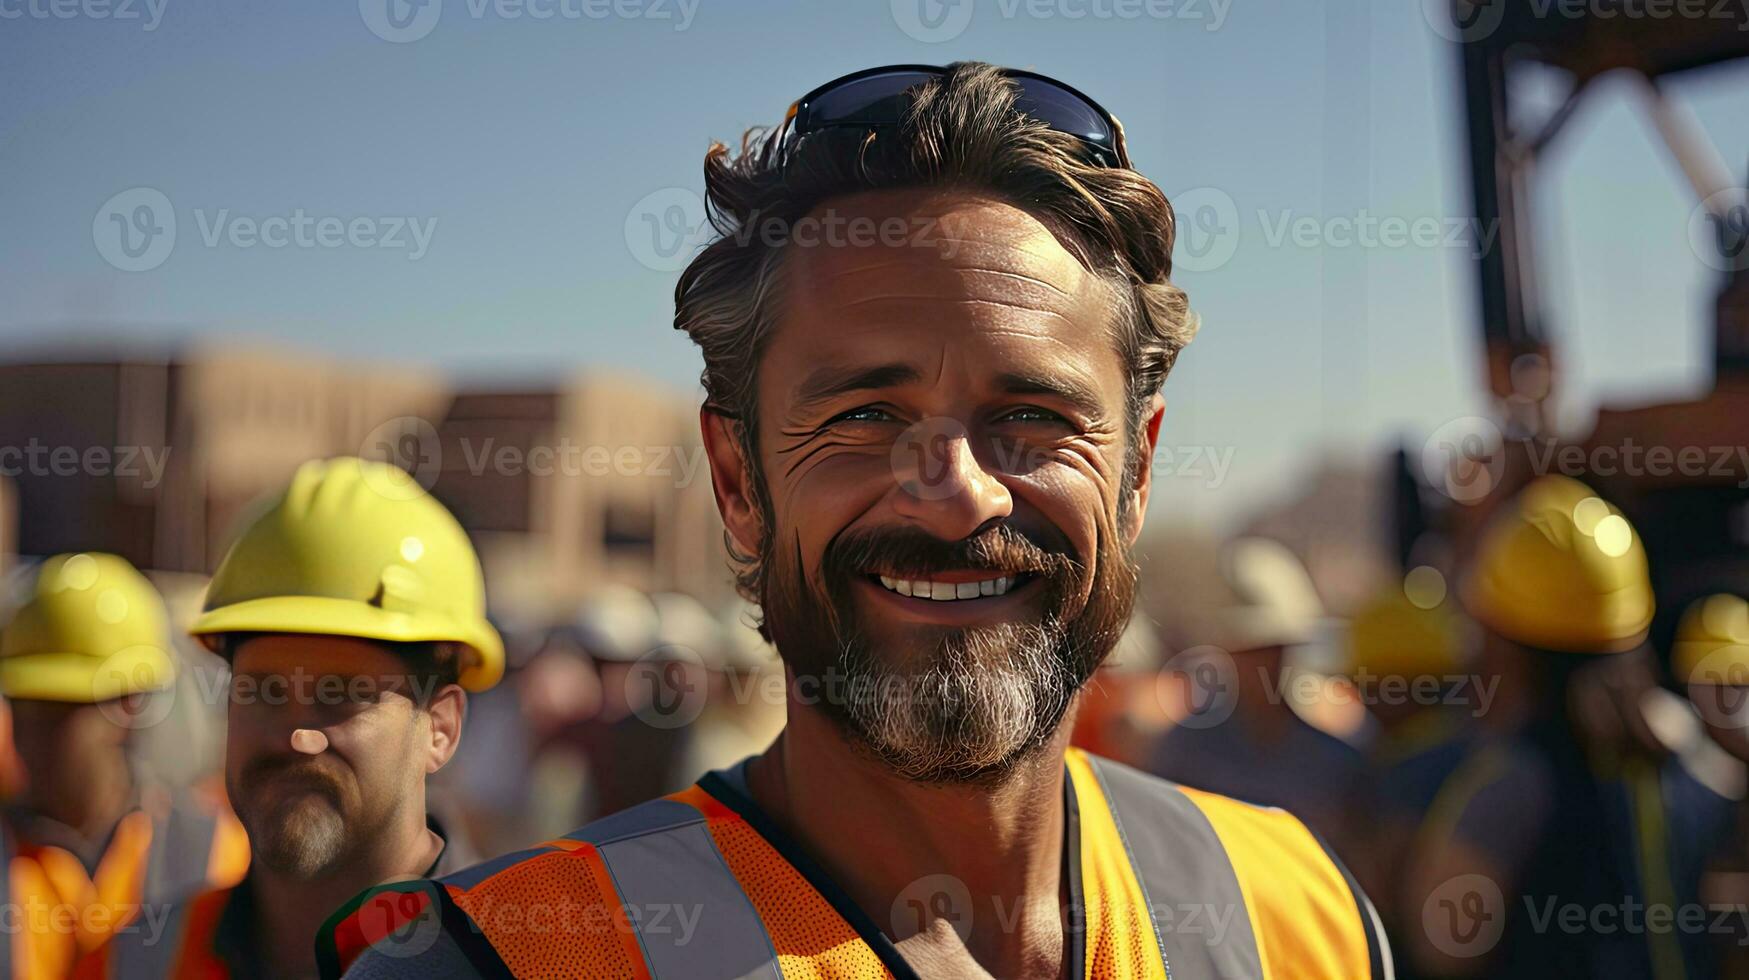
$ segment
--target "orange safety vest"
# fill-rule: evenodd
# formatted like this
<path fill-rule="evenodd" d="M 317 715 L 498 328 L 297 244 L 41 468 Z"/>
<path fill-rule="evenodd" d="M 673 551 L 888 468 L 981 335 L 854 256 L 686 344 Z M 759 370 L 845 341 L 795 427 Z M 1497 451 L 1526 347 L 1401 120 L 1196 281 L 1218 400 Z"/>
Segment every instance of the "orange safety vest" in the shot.
<path fill-rule="evenodd" d="M 74 980 L 227 980 L 255 968 L 262 951 L 254 947 L 253 924 L 256 900 L 251 881 L 242 878 L 229 886 L 211 889 L 159 909 L 159 919 L 140 927 L 120 930 L 102 945 L 80 958 L 73 974 Z M 427 825 L 444 840 L 444 849 L 427 874 L 440 874 L 460 866 L 458 855 L 469 853 L 464 846 L 454 843 L 434 816 L 427 816 Z"/>
<path fill-rule="evenodd" d="M 386 885 L 366 892 L 338 912 L 319 935 L 317 953 L 324 977 L 381 978 L 415 976 L 678 978 L 746 977 L 839 980 L 917 977 L 885 933 L 750 799 L 742 765 L 708 775 L 690 789 L 599 820 L 572 834 L 438 879 Z M 1076 975 L 1095 980 L 1219 977 L 1383 980 L 1393 973 L 1374 910 L 1346 871 L 1296 818 L 1279 809 L 1257 807 L 1169 783 L 1076 749 L 1066 753 L 1067 883 L 1072 905 L 1066 938 Z M 1003 910 L 978 904 L 960 882 L 946 875 L 924 879 L 892 911 L 970 922 Z"/>
<path fill-rule="evenodd" d="M 215 941 L 221 921 L 237 890 L 237 885 L 203 892 L 186 901 L 169 907 L 169 915 L 153 935 L 143 935 L 123 947 L 123 933 L 80 958 L 72 975 L 73 980 L 225 980 L 231 976 L 230 968 L 218 953 Z"/>
<path fill-rule="evenodd" d="M 1 886 L 0 907 L 15 917 L 14 923 L 0 923 L 11 944 L 5 955 L 13 976 L 22 980 L 59 980 L 70 975 L 79 956 L 100 946 L 117 931 L 135 926 L 139 919 L 191 890 L 239 881 L 248 868 L 247 835 L 227 805 L 202 798 L 171 808 L 165 817 L 156 820 L 144 810 L 132 810 L 120 820 L 94 870 L 88 873 L 81 860 L 63 848 L 15 840 L 8 829 L 7 873 Z"/>

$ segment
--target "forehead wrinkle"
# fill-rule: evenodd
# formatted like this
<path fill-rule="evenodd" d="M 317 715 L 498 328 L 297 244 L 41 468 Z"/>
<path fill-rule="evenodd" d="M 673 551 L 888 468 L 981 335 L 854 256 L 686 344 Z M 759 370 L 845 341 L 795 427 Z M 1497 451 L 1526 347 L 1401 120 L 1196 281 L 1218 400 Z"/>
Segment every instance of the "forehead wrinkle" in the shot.
<path fill-rule="evenodd" d="M 920 304 L 983 303 L 1042 313 L 1067 320 L 1083 317 L 1100 319 L 1096 306 L 1103 293 L 1081 289 L 1071 291 L 1044 278 L 1010 270 L 973 266 L 962 266 L 910 275 L 895 274 L 892 270 L 904 268 L 906 263 L 885 263 L 878 270 L 866 268 L 847 270 L 836 275 L 840 283 L 860 277 L 872 279 L 850 288 L 815 288 L 811 297 L 822 311 L 846 311 L 882 302 L 914 302 Z"/>
<path fill-rule="evenodd" d="M 1077 288 L 1089 273 L 1077 254 L 1066 247 L 1057 237 L 1041 226 L 1017 234 L 1012 229 L 992 228 L 989 234 L 978 237 L 933 236 L 928 244 L 870 245 L 846 248 L 813 248 L 799 250 L 810 276 L 820 276 L 824 264 L 824 278 L 831 279 L 863 272 L 910 265 L 913 259 L 902 256 L 921 255 L 934 258 L 942 264 L 960 267 L 983 267 L 993 271 L 1034 270 L 1056 272 L 1071 280 L 1069 286 Z M 821 256 L 816 261 L 805 261 L 811 255 Z"/>
<path fill-rule="evenodd" d="M 868 297 L 838 305 L 834 308 L 840 312 L 868 308 L 890 303 L 903 308 L 909 303 L 927 307 L 938 307 L 945 305 L 971 307 L 986 307 L 1040 316 L 1059 321 L 1072 327 L 1077 324 L 1066 314 L 1059 311 L 1022 302 L 972 297 L 962 297 L 946 300 L 931 296 L 911 294 Z"/>
<path fill-rule="evenodd" d="M 1043 288 L 1066 298 L 1075 299 L 1078 294 L 1038 275 L 1032 275 L 1025 272 L 979 265 L 955 265 L 949 270 L 968 278 L 990 276 Z M 823 278 L 827 281 L 852 279 L 860 276 L 879 274 L 890 270 L 911 268 L 911 263 L 899 261 L 856 266 L 831 272 Z"/>
<path fill-rule="evenodd" d="M 1089 273 L 1080 257 L 1049 232 L 1041 229 L 1034 233 L 1014 238 L 995 237 L 971 238 L 940 237 L 934 240 L 948 247 L 940 249 L 950 261 L 960 256 L 970 259 L 995 259 L 1005 256 L 1012 256 L 1021 260 L 1018 264 L 1024 267 L 1040 266 L 1062 270 L 1074 279 L 1077 285 Z"/>

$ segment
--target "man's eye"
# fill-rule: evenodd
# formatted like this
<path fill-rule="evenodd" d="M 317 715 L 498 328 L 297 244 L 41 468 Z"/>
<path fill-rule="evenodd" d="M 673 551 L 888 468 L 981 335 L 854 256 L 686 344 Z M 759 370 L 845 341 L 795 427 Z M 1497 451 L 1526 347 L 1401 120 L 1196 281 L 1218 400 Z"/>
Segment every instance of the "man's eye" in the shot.
<path fill-rule="evenodd" d="M 892 420 L 893 416 L 883 409 L 873 406 L 864 406 L 841 413 L 828 421 L 828 425 L 850 422 L 883 422 Z"/>
<path fill-rule="evenodd" d="M 1025 423 L 1036 422 L 1056 423 L 1064 421 L 1062 416 L 1054 412 L 1034 406 L 1023 406 L 1005 413 L 998 417 L 997 421 L 1002 423 L 1013 422 Z"/>

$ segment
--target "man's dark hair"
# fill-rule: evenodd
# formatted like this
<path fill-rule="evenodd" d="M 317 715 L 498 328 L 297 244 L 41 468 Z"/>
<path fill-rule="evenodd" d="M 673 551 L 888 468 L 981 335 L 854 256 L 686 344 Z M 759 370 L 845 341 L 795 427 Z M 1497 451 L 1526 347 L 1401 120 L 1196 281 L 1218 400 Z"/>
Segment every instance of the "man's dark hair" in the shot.
<path fill-rule="evenodd" d="M 943 76 L 915 87 L 911 107 L 900 125 L 890 130 L 826 129 L 789 146 L 787 126 L 747 131 L 738 156 L 718 142 L 706 153 L 705 176 L 709 218 L 719 236 L 690 263 L 677 284 L 675 325 L 701 346 L 705 363 L 702 379 L 711 409 L 734 420 L 762 515 L 772 519 L 757 458 L 757 367 L 779 315 L 785 248 L 758 229 L 791 228 L 830 199 L 866 191 L 918 187 L 962 190 L 987 195 L 1023 209 L 1047 225 L 1081 262 L 1109 284 L 1114 294 L 1114 341 L 1129 372 L 1126 398 L 1130 454 L 1125 476 L 1127 489 L 1145 464 L 1142 429 L 1152 399 L 1197 325 L 1184 292 L 1169 281 L 1176 218 L 1161 189 L 1134 170 L 1106 167 L 1090 160 L 1081 141 L 1015 111 L 1016 85 L 994 66 L 967 61 L 950 65 Z M 763 571 L 760 558 L 731 552 L 741 593 L 758 602 Z"/>

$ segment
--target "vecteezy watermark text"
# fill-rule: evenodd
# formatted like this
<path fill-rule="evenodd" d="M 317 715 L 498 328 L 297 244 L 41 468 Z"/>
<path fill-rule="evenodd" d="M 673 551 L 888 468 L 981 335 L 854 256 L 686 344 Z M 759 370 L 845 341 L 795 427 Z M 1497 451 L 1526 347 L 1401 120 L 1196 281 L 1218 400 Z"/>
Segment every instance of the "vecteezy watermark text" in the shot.
<path fill-rule="evenodd" d="M 148 490 L 155 489 L 162 481 L 170 451 L 169 447 L 135 446 L 98 446 L 76 447 L 68 445 L 50 446 L 33 437 L 22 446 L 0 446 L 0 476 L 15 478 L 23 476 L 41 478 L 45 477 L 110 476 L 141 480 L 140 486 Z"/>
<path fill-rule="evenodd" d="M 169 0 L 66 0 L 0 0 L 0 20 L 30 19 L 35 20 L 110 20 L 120 22 L 141 21 L 141 31 L 152 32 L 160 25 Z"/>
<path fill-rule="evenodd" d="M 1006 21 L 1024 19 L 1044 21 L 1093 22 L 1179 21 L 1198 24 L 1207 32 L 1217 31 L 1224 25 L 1234 0 L 993 0 L 890 0 L 892 18 L 899 29 L 911 39 L 927 43 L 940 43 L 953 40 L 965 32 L 974 18 L 975 9 L 981 5 Z"/>
<path fill-rule="evenodd" d="M 472 20 L 533 21 L 539 23 L 620 20 L 636 20 L 671 23 L 675 32 L 690 29 L 700 5 L 700 0 L 464 0 L 462 6 Z M 436 28 L 443 14 L 444 0 L 358 0 L 360 16 L 367 28 L 378 37 L 393 43 L 410 43 L 426 37 Z"/>
<path fill-rule="evenodd" d="M 489 470 L 496 475 L 520 475 L 524 473 L 539 477 L 558 475 L 604 477 L 608 475 L 674 477 L 677 489 L 690 486 L 704 468 L 706 457 L 703 446 L 578 444 L 562 437 L 555 446 L 540 445 L 528 448 L 498 443 L 490 436 L 476 444 L 472 439 L 461 439 L 461 447 L 467 469 L 473 476 L 482 476 Z"/>
<path fill-rule="evenodd" d="M 348 248 L 406 252 L 409 261 L 420 261 L 430 248 L 438 223 L 438 217 L 313 215 L 298 207 L 287 213 L 261 216 L 237 214 L 228 207 L 209 209 L 203 207 L 192 209 L 200 241 L 206 248 L 335 249 Z M 142 272 L 157 268 L 169 258 L 178 241 L 178 213 L 167 195 L 155 188 L 137 187 L 114 194 L 99 209 L 92 222 L 92 238 L 101 257 L 112 266 L 125 272 Z"/>

